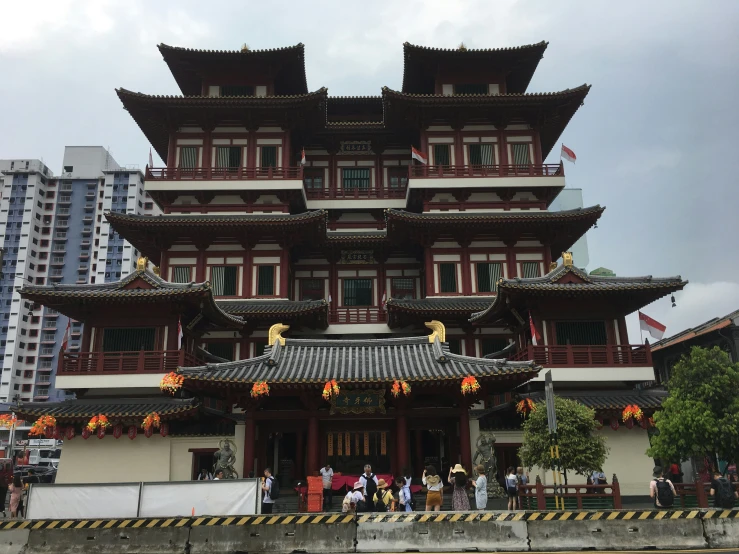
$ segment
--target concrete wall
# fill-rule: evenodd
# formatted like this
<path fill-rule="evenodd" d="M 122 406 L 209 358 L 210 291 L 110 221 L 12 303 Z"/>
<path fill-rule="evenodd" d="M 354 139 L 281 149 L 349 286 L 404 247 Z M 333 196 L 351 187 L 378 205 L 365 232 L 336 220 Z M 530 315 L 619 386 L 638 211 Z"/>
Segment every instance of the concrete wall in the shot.
<path fill-rule="evenodd" d="M 619 480 L 622 496 L 649 495 L 649 483 L 654 465 L 654 461 L 645 454 L 649 446 L 647 431 L 639 427 L 629 429 L 622 427 L 615 431 L 609 427 L 604 427 L 599 433 L 607 438 L 607 445 L 610 449 L 605 465 L 603 469 L 610 483 L 612 475 L 616 474 Z"/>

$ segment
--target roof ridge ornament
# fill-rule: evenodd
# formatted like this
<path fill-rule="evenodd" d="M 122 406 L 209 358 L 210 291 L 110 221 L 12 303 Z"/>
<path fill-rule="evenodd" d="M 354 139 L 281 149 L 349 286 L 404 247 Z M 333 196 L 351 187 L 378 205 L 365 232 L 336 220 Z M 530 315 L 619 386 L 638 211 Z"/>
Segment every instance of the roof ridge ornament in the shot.
<path fill-rule="evenodd" d="M 437 338 L 438 338 L 440 342 L 446 342 L 445 337 L 445 328 L 444 324 L 437 320 L 433 320 L 425 323 L 424 324 L 426 327 L 433 331 L 431 335 L 429 335 L 429 343 L 434 343 Z"/>
<path fill-rule="evenodd" d="M 276 323 L 270 327 L 268 334 L 268 344 L 271 346 L 275 344 L 275 341 L 279 341 L 280 346 L 285 346 L 285 339 L 282 335 L 282 333 L 290 329 L 290 325 L 285 325 L 281 323 Z"/>
<path fill-rule="evenodd" d="M 573 256 L 571 251 L 569 252 L 562 252 L 563 265 L 566 267 L 572 267 L 573 265 Z"/>
<path fill-rule="evenodd" d="M 137 259 L 136 266 L 136 270 L 139 271 L 146 271 L 148 264 L 149 260 L 148 257 L 147 257 L 142 256 Z"/>

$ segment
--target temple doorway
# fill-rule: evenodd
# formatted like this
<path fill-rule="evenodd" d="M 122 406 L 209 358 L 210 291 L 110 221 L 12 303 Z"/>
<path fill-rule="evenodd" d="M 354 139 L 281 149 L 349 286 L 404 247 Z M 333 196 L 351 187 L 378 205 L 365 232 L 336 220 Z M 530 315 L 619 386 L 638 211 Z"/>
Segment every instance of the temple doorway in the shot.
<path fill-rule="evenodd" d="M 386 431 L 330 431 L 324 433 L 324 442 L 327 460 L 335 471 L 347 475 L 360 475 L 364 471 L 365 464 L 370 464 L 375 474 L 391 472 L 390 434 Z"/>

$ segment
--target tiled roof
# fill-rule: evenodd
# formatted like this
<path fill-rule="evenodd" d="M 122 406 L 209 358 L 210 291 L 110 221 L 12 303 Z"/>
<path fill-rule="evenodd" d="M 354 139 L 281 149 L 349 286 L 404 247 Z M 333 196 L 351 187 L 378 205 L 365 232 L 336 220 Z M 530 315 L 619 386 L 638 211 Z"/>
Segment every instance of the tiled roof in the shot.
<path fill-rule="evenodd" d="M 375 231 L 328 231 L 326 235 L 326 240 L 328 244 L 337 243 L 363 243 L 370 242 L 378 243 L 387 242 L 387 231 L 383 230 L 379 230 Z"/>
<path fill-rule="evenodd" d="M 248 320 L 261 317 L 268 317 L 284 315 L 287 316 L 295 316 L 327 310 L 328 304 L 326 300 L 307 300 L 303 301 L 285 300 L 257 300 L 249 299 L 247 300 L 218 300 L 217 303 L 222 310 L 230 314 L 243 316 Z"/>
<path fill-rule="evenodd" d="M 487 307 L 491 302 L 493 298 L 484 296 L 466 297 L 461 296 L 459 297 L 453 297 L 439 298 L 429 297 L 421 299 L 400 299 L 392 298 L 387 301 L 387 308 L 389 312 L 396 310 L 419 313 L 420 314 L 431 314 L 439 312 L 462 312 L 468 314 L 479 311 Z"/>
<path fill-rule="evenodd" d="M 428 336 L 417 337 L 356 340 L 306 339 L 285 339 L 285 345 L 281 347 L 278 340 L 264 356 L 239 361 L 193 368 L 180 368 L 180 373 L 185 376 L 185 384 L 202 382 L 251 384 L 266 379 L 270 384 L 293 383 L 322 384 L 333 378 L 340 383 L 385 383 L 400 379 L 414 382 L 425 381 L 456 380 L 470 375 L 482 378 L 523 380 L 530 379 L 540 369 L 531 362 L 510 362 L 463 356 L 450 353 L 447 345 L 439 342 L 430 343 Z"/>
<path fill-rule="evenodd" d="M 295 105 L 296 101 L 323 100 L 327 97 L 327 88 L 321 88 L 316 91 L 302 94 L 275 96 L 230 96 L 220 97 L 195 95 L 191 96 L 173 95 L 150 95 L 121 88 L 115 89 L 124 106 L 128 100 L 135 101 L 144 101 L 150 105 L 161 105 L 171 107 L 176 107 L 180 106 L 208 108 L 215 107 L 233 107 L 243 109 L 263 106 L 272 107 L 283 105 Z"/>
<path fill-rule="evenodd" d="M 736 310 L 723 317 L 714 318 L 703 323 L 695 327 L 684 330 L 668 338 L 663 339 L 652 344 L 651 347 L 652 353 L 692 339 L 696 337 L 722 329 L 731 325 L 739 318 L 739 310 Z"/>
<path fill-rule="evenodd" d="M 626 406 L 635 404 L 644 409 L 650 410 L 659 408 L 668 395 L 667 391 L 657 390 L 651 391 L 629 390 L 625 391 L 621 390 L 592 390 L 588 391 L 557 391 L 554 395 L 576 401 L 595 410 L 623 410 Z M 529 397 L 536 402 L 544 400 L 544 392 L 539 392 L 526 395 L 520 395 Z"/>
<path fill-rule="evenodd" d="M 123 399 L 119 398 L 89 399 L 79 399 L 60 402 L 40 402 L 22 403 L 13 411 L 20 416 L 30 419 L 44 415 L 50 415 L 62 420 L 70 421 L 77 420 L 87 420 L 93 416 L 103 414 L 113 423 L 120 419 L 142 419 L 152 412 L 157 412 L 162 419 L 167 420 L 196 411 L 199 407 L 196 399 L 178 399 L 162 397 Z"/>
<path fill-rule="evenodd" d="M 505 223 L 537 221 L 558 221 L 576 219 L 595 215 L 599 216 L 606 208 L 596 205 L 591 207 L 557 211 L 512 211 L 490 212 L 430 212 L 418 213 L 392 208 L 386 210 L 389 219 L 395 219 L 421 223 L 434 222 L 454 222 L 462 224 L 474 222 L 498 222 Z"/>
<path fill-rule="evenodd" d="M 106 212 L 106 219 L 113 225 L 123 223 L 137 224 L 142 227 L 150 227 L 150 228 L 179 226 L 191 226 L 195 224 L 200 226 L 215 227 L 238 226 L 263 225 L 267 224 L 280 226 L 308 221 L 325 219 L 326 214 L 324 210 L 314 210 L 298 214 L 273 213 L 265 214 L 218 215 L 214 214 L 181 214 L 150 216 L 135 214 L 125 214 L 114 212 Z"/>
<path fill-rule="evenodd" d="M 472 314 L 470 322 L 486 321 L 491 314 L 505 312 L 510 306 L 505 297 L 515 294 L 540 295 L 579 296 L 605 294 L 617 294 L 641 292 L 640 307 L 677 290 L 681 290 L 687 283 L 679 276 L 664 278 L 655 278 L 651 276 L 631 277 L 601 276 L 589 274 L 574 266 L 561 265 L 544 276 L 533 278 L 523 278 L 501 279 L 498 283 L 498 295 L 485 310 Z M 632 293 L 632 303 L 634 298 Z"/>

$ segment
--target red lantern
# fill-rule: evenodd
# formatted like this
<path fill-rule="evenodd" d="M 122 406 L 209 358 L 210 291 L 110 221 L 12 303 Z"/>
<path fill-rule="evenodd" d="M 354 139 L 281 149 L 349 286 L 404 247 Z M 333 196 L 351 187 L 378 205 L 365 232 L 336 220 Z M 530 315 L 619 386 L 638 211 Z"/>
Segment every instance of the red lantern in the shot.
<path fill-rule="evenodd" d="M 54 435 L 54 431 L 55 427 L 53 426 L 46 426 L 44 429 L 44 434 L 47 439 L 51 439 Z"/>
<path fill-rule="evenodd" d="M 162 437 L 166 437 L 169 433 L 168 423 L 162 423 L 160 427 L 160 434 Z"/>
<path fill-rule="evenodd" d="M 55 428 L 54 426 L 53 438 L 57 440 L 61 439 L 63 435 L 63 429 L 57 426 Z"/>
<path fill-rule="evenodd" d="M 610 421 L 610 425 L 613 430 L 618 430 L 619 426 L 619 423 L 618 418 L 611 418 Z"/>
<path fill-rule="evenodd" d="M 153 434 L 153 429 L 154 428 L 150 427 L 146 429 L 145 428 L 144 434 L 146 438 L 150 438 Z"/>
<path fill-rule="evenodd" d="M 648 423 L 648 419 L 643 417 L 639 422 L 640 427 L 643 429 L 647 429 Z"/>
<path fill-rule="evenodd" d="M 67 428 L 65 432 L 65 436 L 67 440 L 72 440 L 75 436 L 75 430 L 73 426 L 71 426 Z"/>
<path fill-rule="evenodd" d="M 99 439 L 103 439 L 105 436 L 105 426 L 100 425 L 97 430 L 97 436 Z"/>
<path fill-rule="evenodd" d="M 632 429 L 634 425 L 634 421 L 632 417 L 625 422 L 625 424 L 628 429 Z"/>
<path fill-rule="evenodd" d="M 84 426 L 82 432 L 82 436 L 85 440 L 89 438 L 91 433 L 90 432 L 89 428 L 86 426 Z"/>
<path fill-rule="evenodd" d="M 119 439 L 122 435 L 122 424 L 118 424 L 113 427 L 113 434 L 114 438 Z"/>
<path fill-rule="evenodd" d="M 136 438 L 137 434 L 137 427 L 133 425 L 129 426 L 128 433 L 128 438 L 132 440 Z"/>

